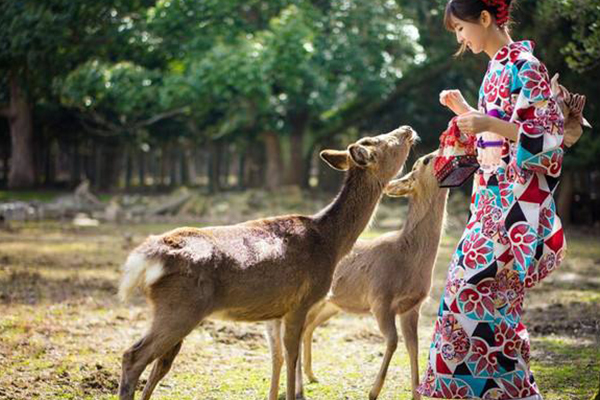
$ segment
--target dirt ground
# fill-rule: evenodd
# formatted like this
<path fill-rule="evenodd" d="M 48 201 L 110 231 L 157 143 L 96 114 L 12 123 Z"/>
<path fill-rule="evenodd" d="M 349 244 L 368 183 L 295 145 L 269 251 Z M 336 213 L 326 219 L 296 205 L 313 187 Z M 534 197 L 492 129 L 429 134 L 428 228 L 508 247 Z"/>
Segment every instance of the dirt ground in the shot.
<path fill-rule="evenodd" d="M 129 250 L 149 233 L 159 233 L 171 227 L 167 225 L 141 225 L 133 226 L 103 225 L 93 228 L 76 228 L 55 223 L 26 223 L 0 231 L 0 399 L 116 399 L 122 351 L 142 336 L 149 321 L 149 311 L 140 295 L 129 304 L 121 304 L 116 297 L 120 266 Z M 569 233 L 569 254 L 561 269 L 529 293 L 524 319 L 532 337 L 532 368 L 546 400 L 589 400 L 597 387 L 600 372 L 600 238 L 573 231 Z M 268 390 L 270 361 L 262 324 L 238 324 L 216 321 L 206 321 L 188 337 L 171 373 L 161 383 L 152 398 L 159 399 L 264 399 Z M 316 331 L 314 349 L 314 370 L 321 383 L 308 384 L 304 390 L 308 399 L 366 399 L 385 349 L 373 318 L 345 315 L 334 319 Z M 420 364 L 423 371 L 434 317 L 450 257 L 460 233 L 451 227 L 443 241 L 438 260 L 431 298 L 424 307 L 420 324 Z M 409 368 L 404 346 L 399 346 L 380 399 L 410 399 Z M 369 232 L 366 236 L 375 236 L 380 232 Z"/>

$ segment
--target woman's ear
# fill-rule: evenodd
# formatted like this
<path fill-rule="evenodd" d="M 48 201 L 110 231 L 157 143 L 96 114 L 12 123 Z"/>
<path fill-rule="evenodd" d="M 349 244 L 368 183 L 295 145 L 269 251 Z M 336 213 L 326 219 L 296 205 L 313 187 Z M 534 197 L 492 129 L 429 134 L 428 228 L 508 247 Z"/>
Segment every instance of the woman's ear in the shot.
<path fill-rule="evenodd" d="M 486 10 L 485 10 L 481 12 L 481 14 L 479 20 L 481 24 L 484 28 L 488 28 L 493 22 L 494 20 L 490 12 Z"/>

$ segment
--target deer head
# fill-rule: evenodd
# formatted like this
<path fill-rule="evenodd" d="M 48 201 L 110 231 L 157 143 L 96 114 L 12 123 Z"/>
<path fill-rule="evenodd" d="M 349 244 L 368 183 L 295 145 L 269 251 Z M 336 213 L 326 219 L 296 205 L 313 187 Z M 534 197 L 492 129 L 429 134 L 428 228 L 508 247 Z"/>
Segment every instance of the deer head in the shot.
<path fill-rule="evenodd" d="M 404 162 L 411 147 L 418 138 L 416 133 L 410 126 L 403 126 L 391 132 L 373 137 L 367 137 L 363 138 L 351 145 L 344 151 L 334 150 L 325 150 L 320 153 L 320 156 L 328 165 L 337 170 L 346 171 L 353 169 L 361 169 L 369 172 L 376 176 L 380 182 L 386 183 L 393 178 Z"/>
<path fill-rule="evenodd" d="M 552 92 L 555 97 L 564 116 L 564 140 L 565 146 L 570 147 L 579 140 L 583 132 L 583 127 L 591 128 L 590 124 L 583 116 L 583 110 L 585 106 L 586 96 L 571 92 L 558 82 L 559 74 L 555 74 L 551 81 L 551 86 Z"/>
<path fill-rule="evenodd" d="M 440 189 L 433 173 L 433 161 L 439 152 L 435 151 L 418 159 L 414 164 L 411 172 L 399 179 L 394 180 L 389 183 L 385 190 L 386 195 L 392 197 L 407 197 L 430 198 Z"/>

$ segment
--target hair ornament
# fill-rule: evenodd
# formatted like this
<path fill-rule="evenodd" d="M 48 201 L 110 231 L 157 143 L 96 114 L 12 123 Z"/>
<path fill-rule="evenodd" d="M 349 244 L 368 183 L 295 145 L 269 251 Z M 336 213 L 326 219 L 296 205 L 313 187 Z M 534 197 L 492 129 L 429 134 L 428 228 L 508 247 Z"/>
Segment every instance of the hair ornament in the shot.
<path fill-rule="evenodd" d="M 509 9 L 509 2 L 506 0 L 481 0 L 486 6 L 496 8 L 496 12 L 494 16 L 495 16 L 498 26 L 503 27 L 508 21 L 510 16 Z"/>

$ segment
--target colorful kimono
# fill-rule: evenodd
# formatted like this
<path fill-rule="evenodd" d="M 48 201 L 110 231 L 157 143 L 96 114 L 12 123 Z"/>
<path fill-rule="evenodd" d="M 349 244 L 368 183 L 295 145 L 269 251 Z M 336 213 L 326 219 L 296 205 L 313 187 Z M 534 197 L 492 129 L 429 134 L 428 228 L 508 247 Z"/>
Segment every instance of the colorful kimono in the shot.
<path fill-rule="evenodd" d="M 532 55 L 533 43 L 525 41 L 510 44 L 501 48 L 490 62 L 479 94 L 479 110 L 489 115 L 517 124 L 519 130 L 517 143 L 491 133 L 479 135 L 492 141 L 479 140 L 478 151 L 484 163 L 475 176 L 470 218 L 452 259 L 435 326 L 428 364 L 419 392 L 428 397 L 450 399 L 542 399 L 529 367 L 530 345 L 527 330 L 521 322 L 522 305 L 526 291 L 556 269 L 564 256 L 565 244 L 561 223 L 557 215 L 553 194 L 558 185 L 563 155 L 563 117 L 551 92 L 547 69 Z"/>

